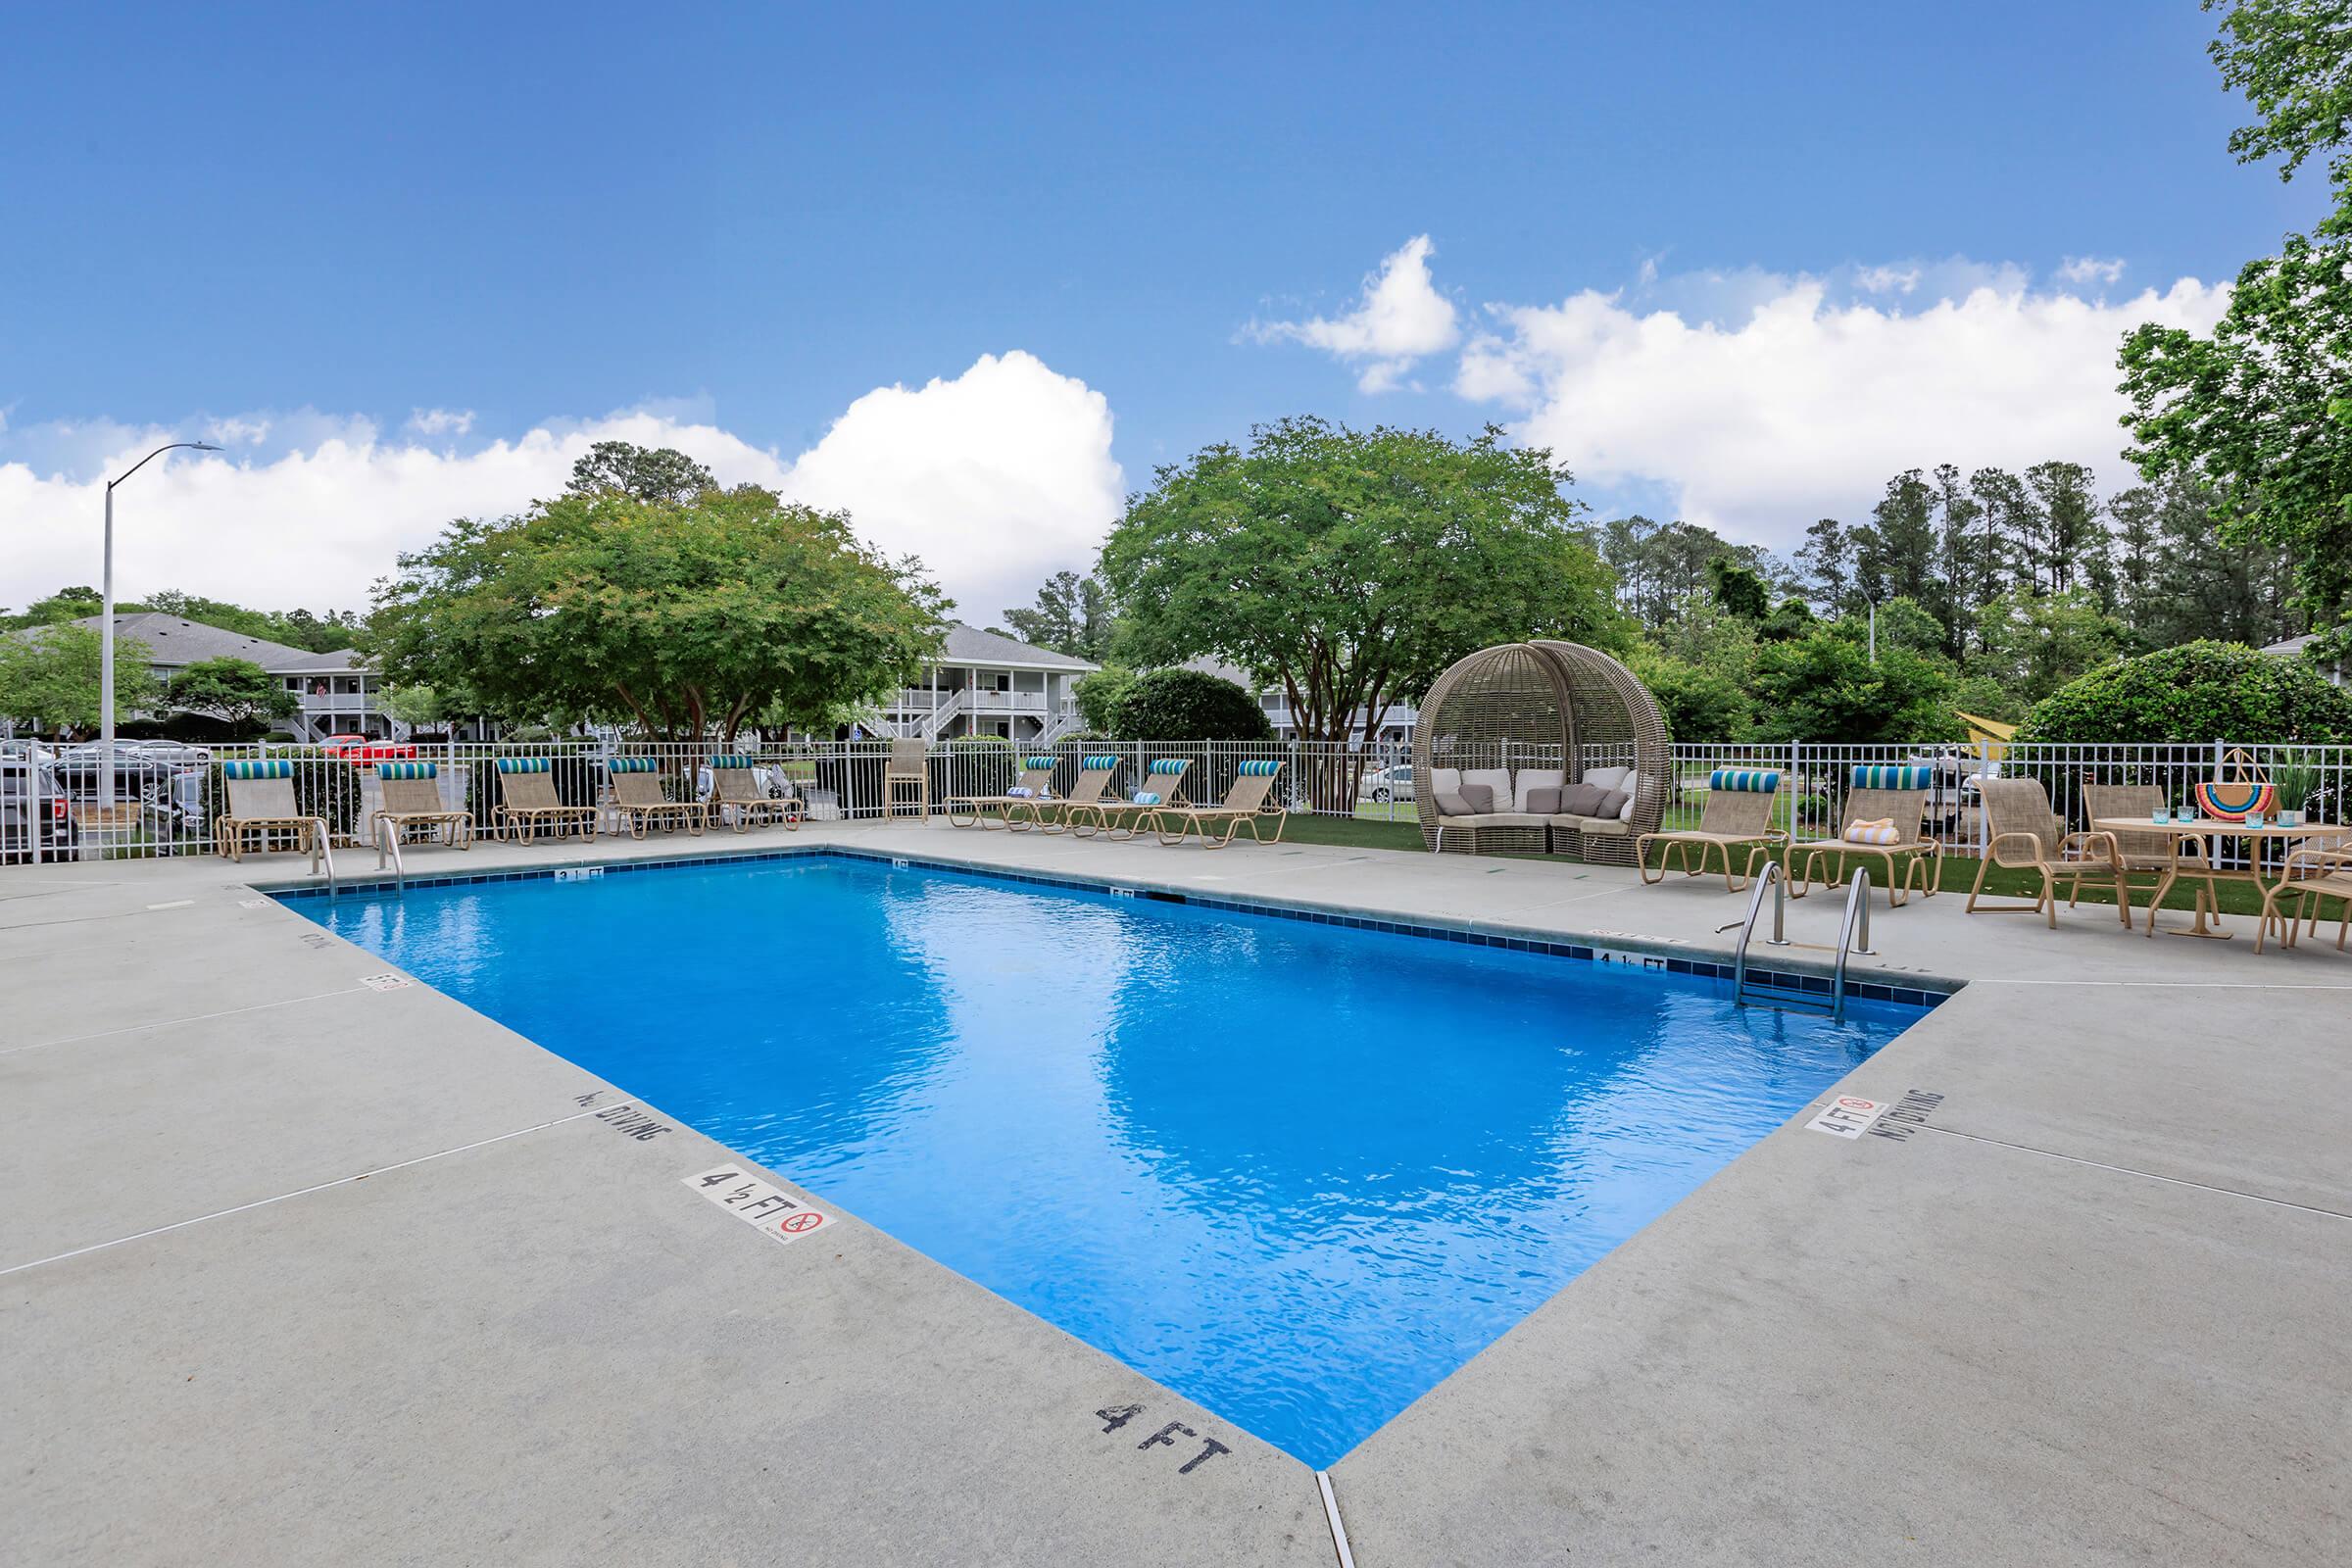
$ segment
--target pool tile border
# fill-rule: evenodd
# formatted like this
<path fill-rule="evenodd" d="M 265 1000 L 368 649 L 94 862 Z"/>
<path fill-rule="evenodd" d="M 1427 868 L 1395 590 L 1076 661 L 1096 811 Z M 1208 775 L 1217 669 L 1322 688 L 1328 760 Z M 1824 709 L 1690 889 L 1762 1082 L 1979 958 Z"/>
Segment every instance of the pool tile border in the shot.
<path fill-rule="evenodd" d="M 1078 876 L 1014 870 L 831 844 L 813 844 L 780 849 L 724 851 L 709 854 L 408 877 L 407 887 L 436 887 L 555 878 L 558 872 L 593 867 L 607 875 L 760 861 L 831 858 L 956 873 L 992 880 L 1102 894 L 1121 893 L 1156 902 L 1536 954 L 1583 961 L 1621 963 L 1675 974 L 1731 981 L 1733 965 L 1709 959 L 1678 956 L 1634 946 L 1615 947 L 1427 921 L 1414 921 L 1268 902 L 1218 897 L 1149 884 L 1131 884 Z M 1953 990 L 1848 979 L 1847 994 L 1858 999 L 1928 1009 L 1948 999 Z M 1751 966 L 1746 973 L 1751 985 L 1802 998 L 1825 997 L 1833 990 L 1829 976 Z M 307 885 L 259 889 L 286 903 L 398 889 L 402 885 L 389 876 L 347 881 L 337 889 Z"/>

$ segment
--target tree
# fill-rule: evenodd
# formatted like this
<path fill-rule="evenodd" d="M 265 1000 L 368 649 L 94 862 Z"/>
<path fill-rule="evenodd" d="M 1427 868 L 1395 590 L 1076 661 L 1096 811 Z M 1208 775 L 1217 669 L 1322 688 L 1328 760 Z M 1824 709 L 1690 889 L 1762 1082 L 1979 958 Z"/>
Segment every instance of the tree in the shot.
<path fill-rule="evenodd" d="M 1115 728 L 1117 707 L 1138 678 L 1135 671 L 1117 664 L 1107 664 L 1080 678 L 1072 688 L 1073 699 L 1088 729 L 1098 734 L 1110 735 Z"/>
<path fill-rule="evenodd" d="M 1969 673 L 1989 678 L 2020 703 L 2033 704 L 2092 669 L 2113 662 L 2129 649 L 2130 629 L 2103 612 L 2088 591 L 2077 590 L 2040 596 L 2014 589 L 1983 607 L 1979 613 L 1980 652 L 1969 661 Z"/>
<path fill-rule="evenodd" d="M 1694 743 L 1745 740 L 1753 724 L 1754 707 L 1742 681 L 1713 668 L 1689 662 L 1646 644 L 1632 653 L 1628 664 L 1653 695 L 1672 738 Z"/>
<path fill-rule="evenodd" d="M 290 716 L 299 710 L 299 699 L 277 678 L 250 661 L 230 656 L 190 663 L 171 679 L 164 700 L 174 709 L 212 715 L 234 727 L 260 733 L 270 719 Z"/>
<path fill-rule="evenodd" d="M 1948 642 L 1948 633 L 1942 621 L 1916 600 L 1899 596 L 1876 607 L 1876 644 L 1879 651 L 1903 650 L 1920 654 L 1939 655 Z M 1851 629 L 1864 640 L 1866 651 L 1870 634 L 1870 616 L 1866 613 L 1853 619 Z"/>
<path fill-rule="evenodd" d="M 1834 615 L 1841 612 L 1853 593 L 1851 541 L 1845 527 L 1837 519 L 1824 517 L 1807 526 L 1805 543 L 1796 554 L 1801 585 L 1808 603 L 1823 615 Z"/>
<path fill-rule="evenodd" d="M 437 688 L 419 681 L 386 686 L 376 692 L 375 707 L 386 716 L 413 730 L 425 728 L 445 721 L 450 715 L 450 707 Z"/>
<path fill-rule="evenodd" d="M 2262 119 L 2232 133 L 2230 146 L 2242 162 L 2277 156 L 2286 180 L 2313 155 L 2326 156 L 2333 207 L 2309 235 L 2289 234 L 2278 256 L 2251 261 L 2241 270 L 2228 310 L 2210 337 L 2149 323 L 2127 335 L 2121 356 L 2132 459 L 2148 479 L 2190 474 L 2216 492 L 2214 514 L 2230 543 L 2258 539 L 2293 550 L 2302 610 L 2337 658 L 2352 650 L 2352 34 L 2339 0 L 2205 0 L 2205 9 L 2224 11 L 2220 36 L 2209 46 L 2227 86 L 2242 89 Z"/>
<path fill-rule="evenodd" d="M 6 617 L 5 624 L 14 627 L 29 627 L 53 624 L 99 614 L 103 609 L 100 590 L 84 585 L 69 586 L 30 603 L 23 612 Z"/>
<path fill-rule="evenodd" d="M 1751 622 L 1762 622 L 1770 610 L 1770 589 L 1763 576 L 1751 566 L 1742 564 L 1727 553 L 1719 553 L 1708 561 L 1706 570 L 1709 592 L 1729 613 Z"/>
<path fill-rule="evenodd" d="M 2034 707 L 2018 734 L 2019 742 L 2069 743 L 2352 742 L 2352 694 L 2332 685 L 2307 662 L 2215 641 L 2198 641 L 2109 664 L 2063 687 Z"/>
<path fill-rule="evenodd" d="M 727 745 L 750 715 L 771 713 L 801 725 L 912 680 L 939 646 L 946 604 L 912 559 L 888 563 L 858 544 L 846 514 L 815 512 L 748 485 L 683 502 L 643 502 L 612 490 L 567 495 L 502 521 L 457 520 L 429 550 L 400 558 L 398 574 L 379 587 L 371 629 L 387 676 L 467 694 L 492 715 L 516 719 L 588 715 L 621 717 L 671 740 L 703 740 L 714 727 Z"/>
<path fill-rule="evenodd" d="M 1359 712 L 1375 732 L 1397 698 L 1419 695 L 1454 660 L 1492 643 L 1544 635 L 1613 646 L 1623 639 L 1606 570 L 1575 524 L 1580 509 L 1561 492 L 1571 477 L 1545 450 L 1509 447 L 1495 426 L 1460 445 L 1437 433 L 1380 427 L 1363 433 L 1311 416 L 1255 427 L 1246 450 L 1221 443 L 1156 472 L 1153 487 L 1134 497 L 1103 548 L 1101 569 L 1126 614 L 1123 648 L 1137 659 L 1163 665 L 1209 654 L 1281 687 L 1304 739 L 1344 744 Z M 1316 798 L 1352 799 L 1336 779 L 1315 783 Z"/>
<path fill-rule="evenodd" d="M 1109 656 L 1114 622 L 1109 594 L 1098 576 L 1065 570 L 1054 573 L 1038 591 L 1034 609 L 1007 609 L 1002 613 L 1005 623 L 1020 641 L 1094 662 L 1102 662 Z"/>
<path fill-rule="evenodd" d="M 1820 627 L 1803 637 L 1761 645 L 1753 677 L 1757 739 L 1863 743 L 1929 742 L 1960 738 L 1962 729 L 1950 706 L 1956 677 L 1947 660 L 1904 647 L 1883 647 L 1873 663 L 1851 619 Z"/>
<path fill-rule="evenodd" d="M 53 732 L 87 732 L 101 727 L 102 638 L 98 628 L 67 623 L 52 623 L 14 635 L 0 636 L 0 714 L 45 725 Z M 116 645 L 115 707 L 118 715 L 137 712 L 155 707 L 162 688 L 151 669 L 151 651 L 136 639 L 119 638 Z"/>
<path fill-rule="evenodd" d="M 626 441 L 600 441 L 574 464 L 565 493 L 585 496 L 609 491 L 646 503 L 685 504 L 717 487 L 712 471 L 672 448 L 644 449 Z"/>
<path fill-rule="evenodd" d="M 1115 706 L 1109 730 L 1112 738 L 1125 741 L 1264 741 L 1273 739 L 1273 730 L 1257 698 L 1246 688 L 1230 680 L 1194 669 L 1170 666 L 1135 676 Z"/>

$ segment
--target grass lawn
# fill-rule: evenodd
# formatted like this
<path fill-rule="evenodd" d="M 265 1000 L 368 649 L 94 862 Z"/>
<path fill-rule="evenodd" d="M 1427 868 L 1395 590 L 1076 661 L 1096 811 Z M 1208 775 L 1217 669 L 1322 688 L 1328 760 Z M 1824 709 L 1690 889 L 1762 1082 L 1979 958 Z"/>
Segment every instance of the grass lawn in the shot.
<path fill-rule="evenodd" d="M 1418 825 L 1409 814 L 1393 821 L 1385 819 L 1386 807 L 1362 807 L 1354 818 L 1293 813 L 1284 832 L 1290 842 L 1419 852 L 1424 850 Z M 2038 877 L 1995 867 L 1985 881 L 1985 896 L 2004 899 L 2031 897 L 2038 887 Z M 2218 882 L 2222 912 L 2248 915 L 2258 914 L 2262 903 L 2257 890 L 2243 882 Z M 1949 853 L 1943 858 L 1940 890 L 1966 895 L 1978 873 L 1978 860 Z M 2183 878 L 2166 900 L 2166 909 L 2192 908 L 2197 886 Z M 2081 901 L 2084 905 L 2113 905 L 2111 886 L 2085 879 Z M 2132 879 L 2134 906 L 2143 908 L 2152 880 L 2144 875 Z M 1380 810 L 1382 818 L 1361 814 L 1367 810 Z"/>

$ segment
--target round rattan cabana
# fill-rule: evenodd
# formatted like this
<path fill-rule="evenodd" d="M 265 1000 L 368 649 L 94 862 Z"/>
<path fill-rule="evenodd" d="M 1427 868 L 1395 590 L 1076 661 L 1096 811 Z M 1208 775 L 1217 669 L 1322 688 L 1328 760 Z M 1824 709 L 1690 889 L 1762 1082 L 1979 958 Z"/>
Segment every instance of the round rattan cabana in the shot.
<path fill-rule="evenodd" d="M 1446 848 L 1570 852 L 1582 858 L 1631 864 L 1636 837 L 1659 826 L 1668 791 L 1671 757 L 1664 721 L 1652 695 L 1623 664 L 1601 652 L 1574 643 L 1541 640 L 1489 647 L 1460 660 L 1438 678 L 1420 707 L 1414 741 L 1414 790 L 1425 847 L 1439 848 L 1439 814 L 1432 782 L 1432 768 L 1522 770 L 1541 769 L 1571 785 L 1597 768 L 1631 768 L 1632 812 L 1619 831 L 1591 833 L 1500 807 L 1497 813 L 1519 819 L 1446 834 Z"/>

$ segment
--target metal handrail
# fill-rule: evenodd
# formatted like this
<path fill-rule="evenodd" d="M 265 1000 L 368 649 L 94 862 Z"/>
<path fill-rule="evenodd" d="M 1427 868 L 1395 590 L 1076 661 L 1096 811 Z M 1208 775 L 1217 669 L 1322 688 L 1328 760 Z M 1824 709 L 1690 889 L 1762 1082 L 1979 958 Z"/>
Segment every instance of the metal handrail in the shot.
<path fill-rule="evenodd" d="M 1780 862 L 1767 860 L 1755 880 L 1748 909 L 1741 925 L 1740 934 L 1735 946 L 1735 1003 L 1743 1002 L 1747 952 L 1767 885 L 1783 886 L 1782 902 L 1776 905 L 1775 943 L 1785 945 L 1785 873 Z"/>
<path fill-rule="evenodd" d="M 384 867 L 387 849 L 395 874 L 396 891 L 405 891 L 405 859 L 401 850 L 399 829 L 395 822 L 379 814 L 376 819 L 378 847 L 378 870 Z"/>
<path fill-rule="evenodd" d="M 339 891 L 339 882 L 334 864 L 328 825 L 322 817 L 308 818 L 312 825 L 312 840 L 314 852 L 313 871 L 317 870 L 321 859 L 323 859 L 331 894 Z"/>
<path fill-rule="evenodd" d="M 1849 881 L 1849 892 L 1842 917 L 1834 970 L 1831 1014 L 1834 1021 L 1842 1021 L 1848 957 L 1853 951 L 1874 956 L 1876 950 L 1870 947 L 1869 924 L 1870 878 L 1867 868 L 1857 867 Z"/>

